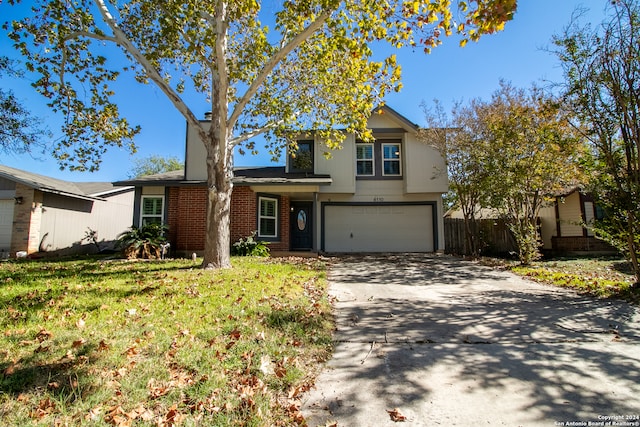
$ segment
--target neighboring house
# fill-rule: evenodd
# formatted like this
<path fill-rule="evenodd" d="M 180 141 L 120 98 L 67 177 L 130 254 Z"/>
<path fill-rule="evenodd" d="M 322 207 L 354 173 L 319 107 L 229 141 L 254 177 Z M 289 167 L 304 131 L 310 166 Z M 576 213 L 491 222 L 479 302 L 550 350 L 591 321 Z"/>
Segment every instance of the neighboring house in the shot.
<path fill-rule="evenodd" d="M 601 208 L 596 205 L 591 194 L 583 192 L 580 187 L 572 187 L 557 194 L 554 200 L 540 210 L 539 219 L 543 250 L 558 253 L 597 252 L 615 252 L 615 249 L 602 240 L 596 238 L 586 225 L 590 224 L 596 219 L 601 219 L 604 213 Z M 496 219 L 499 215 L 493 208 L 481 208 L 477 219 Z M 462 211 L 458 209 L 451 209 L 445 214 L 445 218 L 458 219 L 463 219 Z"/>
<path fill-rule="evenodd" d="M 604 212 L 595 202 L 591 194 L 582 191 L 581 187 L 573 187 L 557 195 L 553 205 L 543 209 L 540 214 L 542 234 L 545 249 L 550 249 L 555 252 L 565 253 L 578 252 L 615 252 L 617 251 L 605 242 L 595 237 L 589 227 L 595 220 L 603 218 Z"/>
<path fill-rule="evenodd" d="M 444 160 L 436 150 L 416 138 L 417 126 L 387 106 L 375 110 L 368 122 L 375 138 L 373 143 L 358 142 L 354 136 L 348 134 L 341 150 L 331 151 L 331 159 L 323 155 L 328 149 L 319 138 L 311 134 L 298 140 L 299 151 L 295 157 L 288 155 L 285 167 L 235 168 L 230 226 L 232 243 L 257 231 L 257 239 L 270 242 L 271 252 L 307 251 L 336 253 L 341 252 L 431 252 L 444 250 L 442 196 L 448 187 Z M 168 226 L 172 251 L 178 256 L 204 250 L 207 201 L 205 147 L 187 127 L 185 170 L 144 177 L 113 184 L 135 186 L 134 223 L 161 222 Z"/>
<path fill-rule="evenodd" d="M 29 254 L 40 252 L 54 252 L 64 254 L 98 251 L 98 248 L 89 241 L 83 239 L 89 230 L 96 231 L 101 249 L 111 248 L 117 236 L 132 225 L 132 211 L 134 192 L 132 187 L 114 187 L 112 183 L 98 182 L 68 182 L 0 165 L 0 253 L 2 257 L 15 257 L 18 252 Z"/>

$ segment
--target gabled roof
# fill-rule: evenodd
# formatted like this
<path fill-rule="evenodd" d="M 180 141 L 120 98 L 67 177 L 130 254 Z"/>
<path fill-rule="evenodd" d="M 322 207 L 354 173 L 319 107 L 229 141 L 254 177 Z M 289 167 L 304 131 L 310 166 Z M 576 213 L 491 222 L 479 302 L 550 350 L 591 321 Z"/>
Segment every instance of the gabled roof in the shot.
<path fill-rule="evenodd" d="M 407 130 L 416 132 L 419 130 L 419 126 L 408 119 L 404 116 L 399 113 L 395 110 L 385 104 L 381 106 L 377 107 L 372 110 L 372 115 L 377 114 L 386 114 L 390 115 L 393 119 L 403 125 Z"/>
<path fill-rule="evenodd" d="M 237 185 L 289 185 L 293 184 L 298 185 L 323 185 L 332 183 L 331 176 L 323 174 L 297 173 L 285 173 L 285 166 L 276 166 L 272 167 L 240 167 L 234 168 L 234 174 L 233 183 Z M 152 175 L 144 176 L 130 180 L 114 182 L 116 186 L 124 185 L 145 186 L 176 186 L 201 185 L 207 182 L 203 180 L 199 181 L 189 181 L 184 179 L 184 170 L 180 170 L 170 172 Z"/>
<path fill-rule="evenodd" d="M 40 191 L 76 198 L 87 200 L 102 200 L 102 197 L 112 193 L 124 191 L 122 187 L 116 188 L 111 182 L 70 182 L 49 177 L 2 165 L 0 165 L 0 177 L 8 180 L 13 181 Z"/>

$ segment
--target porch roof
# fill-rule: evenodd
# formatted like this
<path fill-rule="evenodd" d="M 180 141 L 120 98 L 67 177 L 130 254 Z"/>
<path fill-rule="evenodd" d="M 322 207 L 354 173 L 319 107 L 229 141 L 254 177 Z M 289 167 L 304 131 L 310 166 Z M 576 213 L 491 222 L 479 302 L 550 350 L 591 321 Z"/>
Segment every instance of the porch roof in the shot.
<path fill-rule="evenodd" d="M 234 185 L 249 185 L 253 186 L 262 185 L 328 185 L 332 183 L 331 176 L 324 174 L 298 173 L 285 173 L 285 166 L 276 166 L 272 167 L 240 167 L 234 168 L 234 176 L 233 181 Z M 145 176 L 130 180 L 114 182 L 113 184 L 117 186 L 198 186 L 207 184 L 205 180 L 184 180 L 184 170 L 178 170 L 165 173 Z"/>

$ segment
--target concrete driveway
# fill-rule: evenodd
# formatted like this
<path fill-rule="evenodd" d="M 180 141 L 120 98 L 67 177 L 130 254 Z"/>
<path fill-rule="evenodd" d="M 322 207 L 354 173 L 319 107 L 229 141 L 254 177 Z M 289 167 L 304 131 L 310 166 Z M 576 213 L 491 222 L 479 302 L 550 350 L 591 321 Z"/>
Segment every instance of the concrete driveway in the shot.
<path fill-rule="evenodd" d="M 468 426 L 491 425 L 519 426 L 598 425 L 640 425 L 640 312 L 637 307 L 618 301 L 587 298 L 572 292 L 523 280 L 512 274 L 443 255 L 389 255 L 339 258 L 335 260 L 329 272 L 330 291 L 336 298 L 335 354 L 311 391 L 304 398 L 302 411 L 311 427 L 337 422 L 338 426 L 376 426 L 397 425 L 389 411 L 397 409 L 396 420 L 403 418 L 406 426 Z"/>

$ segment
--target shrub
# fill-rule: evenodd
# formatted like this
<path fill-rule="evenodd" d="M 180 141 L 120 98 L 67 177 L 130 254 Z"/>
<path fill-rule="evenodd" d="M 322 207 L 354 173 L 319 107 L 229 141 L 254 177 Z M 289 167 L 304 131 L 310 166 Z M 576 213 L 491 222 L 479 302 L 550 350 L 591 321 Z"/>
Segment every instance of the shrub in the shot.
<path fill-rule="evenodd" d="M 133 226 L 127 231 L 121 234 L 118 239 L 118 247 L 122 249 L 125 256 L 130 259 L 140 258 L 147 259 L 159 259 L 162 255 L 162 248 L 167 242 L 165 235 L 167 227 L 157 223 L 150 223 L 138 228 Z"/>
<path fill-rule="evenodd" d="M 261 241 L 255 240 L 256 233 L 255 230 L 252 234 L 244 239 L 242 238 L 236 242 L 232 246 L 232 255 L 241 256 L 262 256 L 264 257 L 269 256 L 268 242 Z"/>

